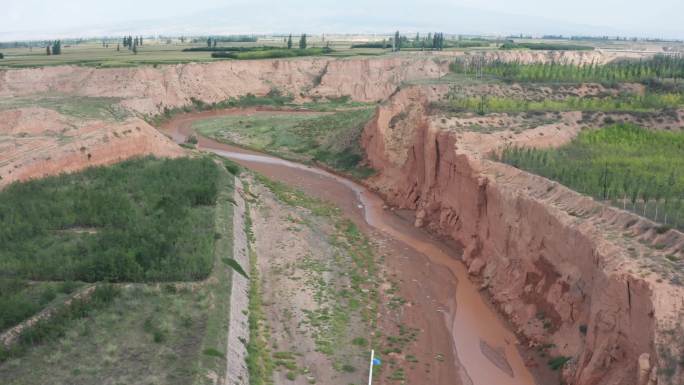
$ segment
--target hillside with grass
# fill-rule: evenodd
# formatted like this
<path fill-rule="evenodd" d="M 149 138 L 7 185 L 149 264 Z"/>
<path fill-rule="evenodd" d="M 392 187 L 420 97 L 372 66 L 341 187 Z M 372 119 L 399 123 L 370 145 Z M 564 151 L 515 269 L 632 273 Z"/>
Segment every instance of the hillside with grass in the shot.
<path fill-rule="evenodd" d="M 288 159 L 304 162 L 317 162 L 333 169 L 359 177 L 367 176 L 372 172 L 361 164 L 363 157 L 362 150 L 358 144 L 365 124 L 371 119 L 374 110 L 367 107 L 345 111 L 325 112 L 266 112 L 247 115 L 229 115 L 195 122 L 193 126 L 199 134 L 221 141 L 276 155 Z"/>

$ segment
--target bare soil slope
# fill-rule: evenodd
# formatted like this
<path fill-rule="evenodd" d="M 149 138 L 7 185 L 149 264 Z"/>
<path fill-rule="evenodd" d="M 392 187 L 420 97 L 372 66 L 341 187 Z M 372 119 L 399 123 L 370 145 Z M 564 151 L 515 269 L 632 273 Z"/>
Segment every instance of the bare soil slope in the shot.
<path fill-rule="evenodd" d="M 122 122 L 108 122 L 97 120 L 83 120 L 63 115 L 55 111 L 41 108 L 22 108 L 0 112 L 0 188 L 15 181 L 79 170 L 86 167 L 113 163 L 136 156 L 151 155 L 174 157 L 182 155 L 184 151 L 140 118 L 129 118 Z"/>

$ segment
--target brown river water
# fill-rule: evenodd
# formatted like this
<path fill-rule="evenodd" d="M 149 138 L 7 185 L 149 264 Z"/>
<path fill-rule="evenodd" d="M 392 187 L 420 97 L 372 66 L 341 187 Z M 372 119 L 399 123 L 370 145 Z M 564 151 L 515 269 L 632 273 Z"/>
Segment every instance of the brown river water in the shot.
<path fill-rule="evenodd" d="M 431 236 L 391 210 L 386 209 L 385 203 L 378 195 L 358 183 L 318 168 L 284 160 L 200 137 L 198 148 L 229 158 L 244 166 L 268 177 L 296 187 L 307 193 L 335 204 L 373 238 L 382 240 L 386 256 L 385 262 L 401 281 L 402 292 L 411 305 L 403 319 L 422 329 L 418 349 L 422 357 L 438 355 L 444 358 L 443 364 L 426 364 L 425 370 L 408 372 L 407 384 L 533 385 L 538 383 L 526 365 L 519 349 L 519 341 L 493 307 L 488 304 L 474 284 L 470 282 L 458 248 Z M 180 115 L 160 128 L 179 143 L 192 133 L 192 123 L 198 120 L 225 115 L 259 114 L 253 110 L 224 110 Z"/>

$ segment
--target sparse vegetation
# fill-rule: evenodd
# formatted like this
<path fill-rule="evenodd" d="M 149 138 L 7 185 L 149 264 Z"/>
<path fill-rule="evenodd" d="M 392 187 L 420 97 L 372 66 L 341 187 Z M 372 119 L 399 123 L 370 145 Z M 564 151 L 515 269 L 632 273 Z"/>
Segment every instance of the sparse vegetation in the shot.
<path fill-rule="evenodd" d="M 54 110 L 69 117 L 73 117 L 85 119 L 95 119 L 107 121 L 122 121 L 131 116 L 131 113 L 118 103 L 122 100 L 118 98 L 102 97 L 88 97 L 57 95 L 47 95 L 39 98 L 31 97 L 17 97 L 0 99 L 0 110 L 4 110 L 17 108 L 38 107 Z"/>
<path fill-rule="evenodd" d="M 321 220 L 332 225 L 332 229 L 323 233 L 329 244 L 333 246 L 333 257 L 320 259 L 313 256 L 302 257 L 294 266 L 304 276 L 301 285 L 312 292 L 312 297 L 316 304 L 312 309 L 302 309 L 304 316 L 301 325 L 306 326 L 307 332 L 315 343 L 316 351 L 325 354 L 332 362 L 335 369 L 340 372 L 350 373 L 358 369 L 350 364 L 359 362 L 354 358 L 360 351 L 364 352 L 369 342 L 364 338 L 360 337 L 350 341 L 348 335 L 352 333 L 366 335 L 375 327 L 378 304 L 378 266 L 371 246 L 368 240 L 352 222 L 342 217 L 339 209 L 327 203 L 306 195 L 300 191 L 258 175 L 257 181 L 267 187 L 281 203 L 311 214 L 304 221 L 312 228 L 318 228 Z"/>
<path fill-rule="evenodd" d="M 31 347 L 35 347 L 64 336 L 68 329 L 72 326 L 75 321 L 87 317 L 94 311 L 108 306 L 119 294 L 119 290 L 111 285 L 98 285 L 88 299 L 75 299 L 68 305 L 62 305 L 56 309 L 51 317 L 42 319 L 38 321 L 30 327 L 23 329 L 19 335 L 18 342 L 9 347 L 0 346 L 0 362 L 23 355 Z"/>
<path fill-rule="evenodd" d="M 248 236 L 248 251 L 250 259 L 250 275 L 252 278 L 250 282 L 248 312 L 249 330 L 250 337 L 247 346 L 247 365 L 250 376 L 250 385 L 261 385 L 273 383 L 273 372 L 274 366 L 270 351 L 268 347 L 268 325 L 265 323 L 261 297 L 261 287 L 257 262 L 257 255 L 253 247 L 254 242 L 251 218 L 249 212 L 249 208 L 247 208 L 245 216 L 245 231 Z"/>

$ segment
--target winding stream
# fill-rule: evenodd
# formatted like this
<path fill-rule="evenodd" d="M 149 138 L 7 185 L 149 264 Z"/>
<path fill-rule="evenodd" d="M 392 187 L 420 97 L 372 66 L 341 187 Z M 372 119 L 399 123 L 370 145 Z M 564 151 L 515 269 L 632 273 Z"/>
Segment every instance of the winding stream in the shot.
<path fill-rule="evenodd" d="M 362 185 L 320 169 L 227 145 L 200 136 L 198 148 L 226 157 L 277 180 L 296 185 L 307 184 L 317 186 L 314 190 L 317 195 L 339 206 L 346 214 L 359 216 L 370 226 L 423 255 L 429 263 L 448 269 L 453 278 L 447 282 L 422 282 L 427 285 L 448 285 L 453 287 L 442 317 L 451 336 L 456 365 L 460 378 L 439 382 L 444 384 L 505 385 L 532 385 L 536 382 L 518 350 L 518 338 L 510 331 L 494 309 L 487 304 L 474 284 L 469 281 L 466 269 L 456 253 L 444 243 L 434 239 L 384 207 L 384 202 L 380 197 Z M 173 119 L 162 128 L 179 142 L 192 132 L 192 122 L 210 117 L 239 113 L 233 110 L 227 110 L 183 115 Z"/>

